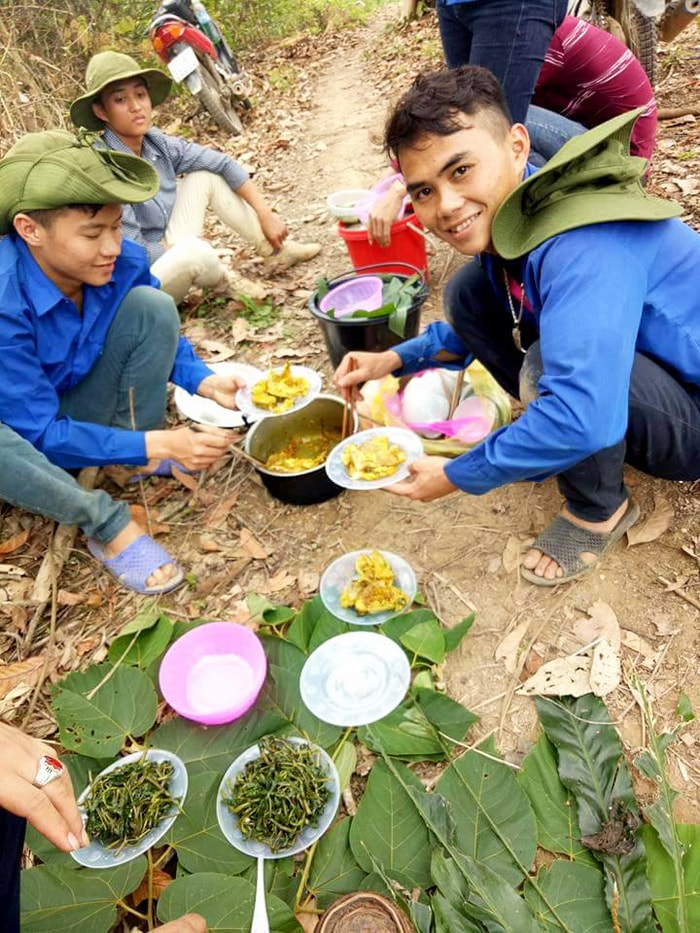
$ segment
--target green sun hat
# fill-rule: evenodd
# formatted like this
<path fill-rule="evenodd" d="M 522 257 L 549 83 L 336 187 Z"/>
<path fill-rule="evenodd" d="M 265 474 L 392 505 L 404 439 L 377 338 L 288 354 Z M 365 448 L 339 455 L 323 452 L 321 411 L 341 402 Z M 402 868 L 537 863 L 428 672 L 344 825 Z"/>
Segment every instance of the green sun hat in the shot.
<path fill-rule="evenodd" d="M 582 134 L 572 138 L 541 168 L 518 186 L 504 201 L 494 217 L 492 228 L 492 242 L 497 253 L 505 259 L 513 259 L 524 255 L 555 235 L 579 227 L 612 221 L 654 221 L 680 216 L 683 208 L 675 202 L 647 194 L 641 183 L 648 160 L 629 155 L 630 140 L 634 124 L 644 108 L 638 109 L 619 115 Z"/>
<path fill-rule="evenodd" d="M 95 54 L 90 60 L 86 70 L 86 93 L 74 100 L 70 107 L 70 118 L 75 125 L 94 131 L 102 130 L 106 124 L 93 113 L 92 105 L 106 86 L 117 81 L 138 77 L 142 78 L 146 85 L 153 106 L 159 106 L 168 96 L 172 87 L 172 79 L 162 71 L 152 68 L 142 68 L 131 56 L 115 51 L 106 51 Z"/>
<path fill-rule="evenodd" d="M 73 204 L 93 204 L 98 205 L 136 203 L 148 200 L 156 194 L 160 183 L 158 173 L 150 163 L 134 155 L 93 147 L 89 134 L 74 135 L 61 129 L 28 134 L 18 141 L 0 161 L 0 236 L 11 232 L 13 218 L 20 212 L 64 207 Z"/>

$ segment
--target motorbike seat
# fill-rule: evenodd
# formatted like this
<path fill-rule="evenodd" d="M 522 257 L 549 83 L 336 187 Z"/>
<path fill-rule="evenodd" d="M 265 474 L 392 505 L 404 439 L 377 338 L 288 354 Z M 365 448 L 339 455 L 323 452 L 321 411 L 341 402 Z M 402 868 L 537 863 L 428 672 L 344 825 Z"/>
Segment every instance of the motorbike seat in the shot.
<path fill-rule="evenodd" d="M 198 25 L 198 20 L 188 0 L 165 0 L 160 6 L 157 15 L 166 14 L 171 14 L 196 26 Z"/>

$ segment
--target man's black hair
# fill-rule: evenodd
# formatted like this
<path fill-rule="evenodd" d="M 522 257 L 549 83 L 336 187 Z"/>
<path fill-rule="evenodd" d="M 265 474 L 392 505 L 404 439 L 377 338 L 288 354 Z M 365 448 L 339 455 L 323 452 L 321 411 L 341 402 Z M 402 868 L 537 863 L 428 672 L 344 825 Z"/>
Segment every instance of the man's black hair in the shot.
<path fill-rule="evenodd" d="M 462 129 L 460 115 L 474 116 L 478 113 L 485 113 L 490 119 L 494 134 L 501 138 L 513 122 L 502 89 L 496 77 L 488 70 L 478 66 L 464 65 L 454 69 L 447 69 L 421 74 L 394 107 L 386 123 L 384 134 L 384 145 L 390 156 L 397 157 L 401 146 L 413 146 L 421 138 L 427 135 L 448 136 Z"/>
<path fill-rule="evenodd" d="M 51 227 L 55 220 L 60 216 L 71 210 L 76 210 L 94 217 L 105 205 L 101 204 L 70 204 L 56 208 L 29 210 L 22 212 L 39 224 L 47 229 Z"/>

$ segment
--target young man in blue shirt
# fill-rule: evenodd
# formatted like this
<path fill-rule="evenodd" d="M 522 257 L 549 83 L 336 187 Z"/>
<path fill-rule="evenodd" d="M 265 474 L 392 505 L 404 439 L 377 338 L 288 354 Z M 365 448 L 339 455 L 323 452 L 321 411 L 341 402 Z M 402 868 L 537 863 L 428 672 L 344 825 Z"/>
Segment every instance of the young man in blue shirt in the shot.
<path fill-rule="evenodd" d="M 462 366 L 477 357 L 510 393 L 529 403 L 521 417 L 454 461 L 426 456 L 413 464 L 411 479 L 391 487 L 395 493 L 428 502 L 457 489 L 479 495 L 509 482 L 556 477 L 565 502 L 561 513 L 534 543 L 524 559 L 522 574 L 534 584 L 553 586 L 584 574 L 640 514 L 622 480 L 625 461 L 656 477 L 689 481 L 700 477 L 700 297 L 696 288 L 700 236 L 677 218 L 679 206 L 647 195 L 639 182 L 647 163 L 627 153 L 636 112 L 623 115 L 571 140 L 537 173 L 528 165 L 529 139 L 523 124 L 511 124 L 498 82 L 486 69 L 468 66 L 420 76 L 394 109 L 386 128 L 386 146 L 398 159 L 417 214 L 424 226 L 463 255 L 479 257 L 461 268 L 445 289 L 444 303 L 451 325 L 436 322 L 417 338 L 380 354 L 349 353 L 338 368 L 336 382 L 346 395 L 359 383 L 396 371 L 406 375 L 431 366 Z"/>
<path fill-rule="evenodd" d="M 85 500 L 78 501 L 73 482 L 58 483 L 51 464 L 69 471 L 90 465 L 145 464 L 145 473 L 168 473 L 173 462 L 193 471 L 207 468 L 229 445 L 229 433 L 214 429 L 195 432 L 186 427 L 163 430 L 169 380 L 233 409 L 238 380 L 213 374 L 179 332 L 179 318 L 172 298 L 158 289 L 143 248 L 120 237 L 121 204 L 151 198 L 159 186 L 156 170 L 133 155 L 98 150 L 62 130 L 26 135 L 0 161 L 0 268 L 0 352 L 4 361 L 0 381 L 0 422 L 34 446 L 38 454 L 27 459 L 27 468 L 7 469 L 1 494 L 47 515 L 56 514 L 57 496 L 70 498 L 64 514 L 99 532 L 87 541 L 91 551 L 119 579 L 139 592 L 158 593 L 173 588 L 184 576 L 169 554 L 147 536 L 106 496 L 93 497 L 85 522 Z M 34 486 L 30 498 L 24 487 L 30 472 Z M 13 438 L 5 447 L 6 458 L 17 448 Z"/>

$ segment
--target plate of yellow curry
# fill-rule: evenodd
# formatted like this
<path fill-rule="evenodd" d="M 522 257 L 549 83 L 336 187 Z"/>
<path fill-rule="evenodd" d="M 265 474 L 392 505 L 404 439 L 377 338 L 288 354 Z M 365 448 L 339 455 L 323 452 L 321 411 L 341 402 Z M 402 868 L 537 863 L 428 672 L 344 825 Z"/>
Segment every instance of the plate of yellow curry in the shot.
<path fill-rule="evenodd" d="M 324 572 L 320 581 L 320 597 L 325 606 L 335 617 L 351 624 L 362 625 L 380 625 L 409 608 L 414 600 L 417 590 L 417 581 L 413 569 L 403 558 L 390 552 L 366 549 L 346 553 L 331 563 Z"/>
<path fill-rule="evenodd" d="M 384 488 L 408 477 L 410 463 L 424 454 L 420 438 L 410 430 L 396 427 L 386 427 L 366 430 L 350 436 L 335 447 L 326 461 L 326 470 L 330 479 L 341 487 L 354 490 L 368 490 Z"/>
<path fill-rule="evenodd" d="M 303 408 L 319 394 L 322 384 L 321 375 L 308 367 L 286 363 L 283 367 L 268 370 L 257 382 L 249 383 L 236 393 L 236 405 L 247 417 L 258 418 L 282 415 Z"/>

